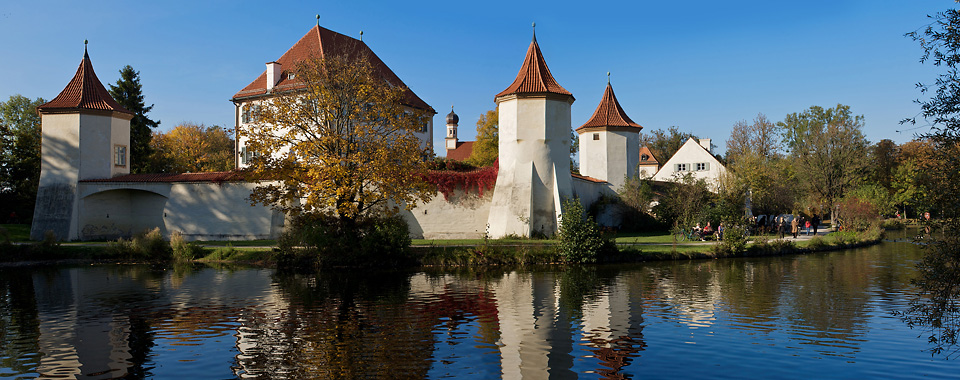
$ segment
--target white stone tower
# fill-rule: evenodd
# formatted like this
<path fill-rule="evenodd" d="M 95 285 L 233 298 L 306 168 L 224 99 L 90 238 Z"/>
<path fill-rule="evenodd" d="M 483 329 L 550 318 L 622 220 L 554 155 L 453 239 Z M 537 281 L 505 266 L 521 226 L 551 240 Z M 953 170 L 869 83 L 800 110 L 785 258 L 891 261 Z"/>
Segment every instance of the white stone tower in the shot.
<path fill-rule="evenodd" d="M 447 132 L 445 140 L 447 150 L 454 150 L 457 148 L 458 138 L 457 133 L 459 117 L 453 110 L 453 107 L 451 107 L 451 111 L 446 117 L 446 127 Z"/>
<path fill-rule="evenodd" d="M 580 174 L 606 181 L 611 184 L 613 190 L 619 190 L 623 185 L 626 178 L 636 177 L 639 157 L 639 133 L 642 127 L 627 116 L 620 105 L 608 80 L 608 84 L 599 105 L 590 119 L 576 130 L 579 136 Z"/>
<path fill-rule="evenodd" d="M 97 78 L 85 47 L 84 56 L 74 77 L 57 97 L 37 108 L 41 116 L 41 171 L 33 222 L 31 229 L 31 240 L 42 240 L 46 231 L 52 231 L 59 240 L 76 240 L 81 236 L 78 218 L 79 199 L 77 190 L 79 181 L 90 179 L 101 179 L 129 173 L 130 131 L 130 121 L 134 115 L 116 102 Z"/>
<path fill-rule="evenodd" d="M 494 98 L 499 110 L 499 170 L 489 216 L 489 234 L 494 238 L 514 234 L 520 236 L 530 236 L 538 232 L 551 237 L 557 230 L 559 216 L 562 212 L 562 202 L 571 196 L 572 192 L 569 158 L 571 124 L 570 107 L 575 100 L 572 94 L 558 84 L 548 69 L 534 34 L 522 66 L 514 82 Z"/>

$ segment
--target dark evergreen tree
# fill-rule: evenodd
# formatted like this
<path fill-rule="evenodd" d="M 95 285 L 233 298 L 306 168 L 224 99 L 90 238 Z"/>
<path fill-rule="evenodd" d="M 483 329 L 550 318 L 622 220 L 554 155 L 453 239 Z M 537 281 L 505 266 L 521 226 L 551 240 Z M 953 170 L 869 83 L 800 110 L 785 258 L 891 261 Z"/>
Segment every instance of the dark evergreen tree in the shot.
<path fill-rule="evenodd" d="M 120 78 L 115 85 L 110 83 L 109 92 L 118 103 L 135 115 L 131 121 L 130 142 L 130 161 L 132 173 L 143 173 L 148 167 L 148 158 L 151 153 L 150 143 L 152 130 L 158 127 L 160 122 L 149 119 L 146 114 L 154 107 L 145 105 L 138 71 L 134 70 L 129 64 L 120 69 Z"/>

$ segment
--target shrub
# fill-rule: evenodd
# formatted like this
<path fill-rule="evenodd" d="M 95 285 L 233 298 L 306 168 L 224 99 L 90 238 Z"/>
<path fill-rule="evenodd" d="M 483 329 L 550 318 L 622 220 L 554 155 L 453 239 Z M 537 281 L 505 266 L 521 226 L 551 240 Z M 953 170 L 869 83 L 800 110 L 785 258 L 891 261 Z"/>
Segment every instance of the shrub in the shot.
<path fill-rule="evenodd" d="M 823 238 L 819 236 L 814 236 L 816 237 L 811 238 L 808 243 L 808 248 L 815 250 L 819 250 L 828 247 L 829 245 Z"/>
<path fill-rule="evenodd" d="M 561 214 L 557 248 L 558 252 L 567 262 L 580 263 L 591 263 L 596 261 L 598 256 L 607 253 L 616 252 L 616 246 L 609 240 L 605 239 L 599 226 L 591 217 L 584 215 L 584 209 L 578 199 L 563 201 L 564 212 Z"/>
<path fill-rule="evenodd" d="M 884 229 L 891 230 L 902 230 L 906 228 L 905 223 L 900 219 L 887 219 L 882 221 L 880 226 Z"/>
<path fill-rule="evenodd" d="M 752 246 L 747 249 L 756 255 L 777 255 L 795 252 L 797 248 L 794 242 L 790 240 L 782 239 L 767 240 L 765 237 L 759 237 Z"/>
<path fill-rule="evenodd" d="M 176 261 L 190 261 L 196 259 L 203 251 L 202 247 L 185 241 L 181 232 L 177 231 L 171 234 L 170 242 L 173 258 Z"/>
<path fill-rule="evenodd" d="M 138 260 L 166 260 L 171 258 L 172 252 L 170 244 L 164 240 L 159 228 L 156 228 L 136 234 L 132 239 L 128 240 L 121 238 L 112 243 L 108 247 L 108 252 L 115 256 L 122 258 Z"/>
<path fill-rule="evenodd" d="M 722 240 L 720 243 L 713 246 L 713 251 L 718 257 L 733 256 L 740 255 L 746 251 L 747 240 L 745 232 L 743 228 L 739 226 L 734 226 L 725 228 Z"/>
<path fill-rule="evenodd" d="M 850 245 L 854 244 L 858 242 L 858 234 L 853 231 L 839 231 L 828 234 L 828 236 L 832 237 L 836 245 L 843 246 Z"/>
<path fill-rule="evenodd" d="M 352 223 L 345 222 L 335 218 L 314 215 L 296 217 L 289 230 L 278 240 L 279 252 L 276 258 L 278 267 L 289 269 L 306 266 L 339 266 L 370 267 L 399 266 L 407 263 L 410 259 L 407 251 L 411 242 L 407 223 L 399 216 L 365 218 Z"/>
<path fill-rule="evenodd" d="M 851 228 L 857 231 L 863 231 L 880 219 L 879 215 L 874 205 L 868 201 L 852 196 L 841 201 L 839 205 L 839 214 L 843 223 L 846 228 Z"/>

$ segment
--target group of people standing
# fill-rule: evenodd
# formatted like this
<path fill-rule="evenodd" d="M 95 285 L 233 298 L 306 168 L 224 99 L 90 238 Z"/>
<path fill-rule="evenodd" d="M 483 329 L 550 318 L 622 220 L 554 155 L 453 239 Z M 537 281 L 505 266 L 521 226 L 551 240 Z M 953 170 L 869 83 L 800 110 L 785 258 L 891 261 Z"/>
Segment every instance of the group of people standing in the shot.
<path fill-rule="evenodd" d="M 810 235 L 812 230 L 813 235 L 817 234 L 819 225 L 821 221 L 818 215 L 814 215 L 812 218 L 808 219 L 802 216 L 797 217 L 790 215 L 779 215 L 774 220 L 774 225 L 777 230 L 778 237 L 783 239 L 789 230 L 789 232 L 793 238 L 797 238 L 802 228 L 804 235 Z"/>

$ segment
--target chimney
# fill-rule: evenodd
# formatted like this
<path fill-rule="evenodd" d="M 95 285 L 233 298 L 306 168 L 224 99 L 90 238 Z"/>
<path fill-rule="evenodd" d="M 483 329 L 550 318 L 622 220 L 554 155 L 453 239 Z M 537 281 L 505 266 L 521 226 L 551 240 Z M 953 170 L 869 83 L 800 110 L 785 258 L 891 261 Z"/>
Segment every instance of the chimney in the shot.
<path fill-rule="evenodd" d="M 711 143 L 711 139 L 707 138 L 704 138 L 699 140 L 700 145 L 706 149 L 710 154 L 714 154 L 712 152 Z"/>
<path fill-rule="evenodd" d="M 281 69 L 281 64 L 275 61 L 266 63 L 266 88 L 269 93 L 272 90 L 280 79 Z"/>

